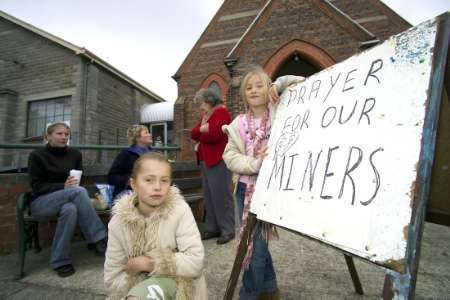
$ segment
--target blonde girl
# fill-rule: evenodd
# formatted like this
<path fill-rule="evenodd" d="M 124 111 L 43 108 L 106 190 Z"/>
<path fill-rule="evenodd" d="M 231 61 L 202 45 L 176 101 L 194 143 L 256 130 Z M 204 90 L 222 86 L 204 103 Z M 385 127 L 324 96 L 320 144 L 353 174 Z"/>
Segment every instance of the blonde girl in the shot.
<path fill-rule="evenodd" d="M 223 158 L 228 168 L 238 176 L 236 191 L 236 196 L 238 208 L 241 218 L 241 234 L 246 224 L 257 176 L 263 160 L 266 155 L 268 141 L 276 107 L 271 104 L 269 93 L 275 101 L 278 100 L 278 93 L 290 84 L 301 81 L 303 77 L 290 76 L 282 77 L 272 85 L 269 76 L 260 68 L 256 68 L 245 75 L 240 88 L 240 94 L 247 107 L 247 112 L 236 117 L 229 126 L 224 126 L 223 130 L 228 134 L 229 140 L 224 152 Z M 256 299 L 261 296 L 270 299 L 278 299 L 278 290 L 276 276 L 268 246 L 269 239 L 278 238 L 275 228 L 265 223 L 259 222 L 256 229 L 244 260 L 244 270 L 242 286 L 240 290 L 240 299 Z"/>
<path fill-rule="evenodd" d="M 156 152 L 141 155 L 134 165 L 130 181 L 134 193 L 121 197 L 113 208 L 113 216 L 109 224 L 109 237 L 104 269 L 104 280 L 111 299 L 153 299 L 152 296 L 164 294 L 164 299 L 207 299 L 207 293 L 205 280 L 203 275 L 204 255 L 204 250 L 198 229 L 191 211 L 177 187 L 171 186 L 171 165 L 163 155 Z"/>

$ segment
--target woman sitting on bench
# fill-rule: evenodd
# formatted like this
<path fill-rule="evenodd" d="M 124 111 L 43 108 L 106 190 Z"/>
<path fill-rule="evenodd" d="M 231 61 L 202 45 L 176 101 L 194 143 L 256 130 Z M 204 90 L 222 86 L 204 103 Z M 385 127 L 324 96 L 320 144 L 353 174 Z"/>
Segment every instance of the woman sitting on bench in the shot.
<path fill-rule="evenodd" d="M 67 146 L 71 129 L 64 123 L 55 123 L 47 127 L 45 138 L 48 142 L 45 147 L 34 151 L 29 155 L 28 170 L 30 177 L 33 197 L 30 206 L 31 214 L 37 217 L 45 217 L 58 216 L 57 226 L 51 249 L 50 265 L 60 277 L 67 277 L 76 272 L 71 262 L 70 251 L 70 244 L 77 222 L 86 239 L 96 254 L 105 255 L 107 231 L 92 205 L 86 189 L 79 186 L 78 180 L 74 177 L 68 175 L 71 169 L 82 170 L 82 156 L 79 151 Z"/>
<path fill-rule="evenodd" d="M 152 136 L 145 125 L 134 125 L 127 129 L 127 138 L 132 145 L 126 149 L 122 150 L 114 160 L 108 174 L 108 184 L 114 186 L 113 195 L 114 201 L 124 195 L 131 193 L 131 188 L 129 185 L 129 181 L 133 166 L 136 160 L 143 154 L 153 151 L 151 147 L 152 143 L 153 143 Z"/>

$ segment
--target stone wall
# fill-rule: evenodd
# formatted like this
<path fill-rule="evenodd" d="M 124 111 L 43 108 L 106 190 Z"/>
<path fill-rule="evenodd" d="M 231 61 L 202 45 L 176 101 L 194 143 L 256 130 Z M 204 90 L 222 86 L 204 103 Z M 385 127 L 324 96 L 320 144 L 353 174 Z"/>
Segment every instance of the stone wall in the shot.
<path fill-rule="evenodd" d="M 140 122 L 140 111 L 143 105 L 157 102 L 155 98 L 101 65 L 98 61 L 89 59 L 85 56 L 5 19 L 0 18 L 0 121 L 0 143 L 38 143 L 42 142 L 42 136 L 31 136 L 27 131 L 27 119 L 29 102 L 67 96 L 71 96 L 71 117 L 70 121 L 72 136 L 70 141 L 74 144 L 127 144 L 126 135 L 126 127 Z M 0 150 L 0 171 L 8 166 L 14 167 L 15 161 L 10 151 Z M 111 159 L 114 154 L 105 154 L 105 159 Z M 86 155 L 86 160 L 93 159 Z"/>

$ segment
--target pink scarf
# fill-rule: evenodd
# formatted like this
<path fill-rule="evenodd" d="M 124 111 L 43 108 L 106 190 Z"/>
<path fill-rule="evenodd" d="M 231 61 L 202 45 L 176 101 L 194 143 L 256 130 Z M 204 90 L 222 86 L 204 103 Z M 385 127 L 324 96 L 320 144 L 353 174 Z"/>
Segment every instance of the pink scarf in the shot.
<path fill-rule="evenodd" d="M 261 148 L 267 144 L 268 139 L 271 127 L 271 111 L 269 107 L 263 116 L 259 129 L 255 129 L 255 122 L 253 114 L 249 111 L 245 115 L 241 115 L 240 122 L 239 121 L 241 139 L 245 142 L 245 147 L 246 155 L 256 157 Z M 253 176 L 248 176 L 249 180 L 246 187 L 242 219 L 240 229 L 240 234 L 238 246 L 243 237 L 243 231 L 246 226 L 255 184 L 256 184 L 257 175 L 251 175 Z M 261 227 L 263 238 L 267 241 L 274 238 L 278 240 L 278 234 L 275 227 L 271 224 L 260 221 L 258 223 Z M 248 242 L 246 255 L 243 262 L 244 271 L 248 269 L 253 252 L 253 246 L 254 230 Z"/>

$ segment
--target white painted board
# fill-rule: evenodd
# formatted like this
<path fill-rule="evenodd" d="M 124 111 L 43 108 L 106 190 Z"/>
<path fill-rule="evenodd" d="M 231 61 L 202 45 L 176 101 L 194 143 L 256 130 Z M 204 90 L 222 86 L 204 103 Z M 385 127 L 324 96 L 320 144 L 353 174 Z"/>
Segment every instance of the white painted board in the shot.
<path fill-rule="evenodd" d="M 391 38 L 384 43 L 311 76 L 305 81 L 290 88 L 283 93 L 278 107 L 269 142 L 269 155 L 264 161 L 260 171 L 251 207 L 257 218 L 304 234 L 374 262 L 396 269 L 404 263 L 414 190 L 421 147 L 421 142 L 436 32 L 436 23 L 433 19 Z"/>

